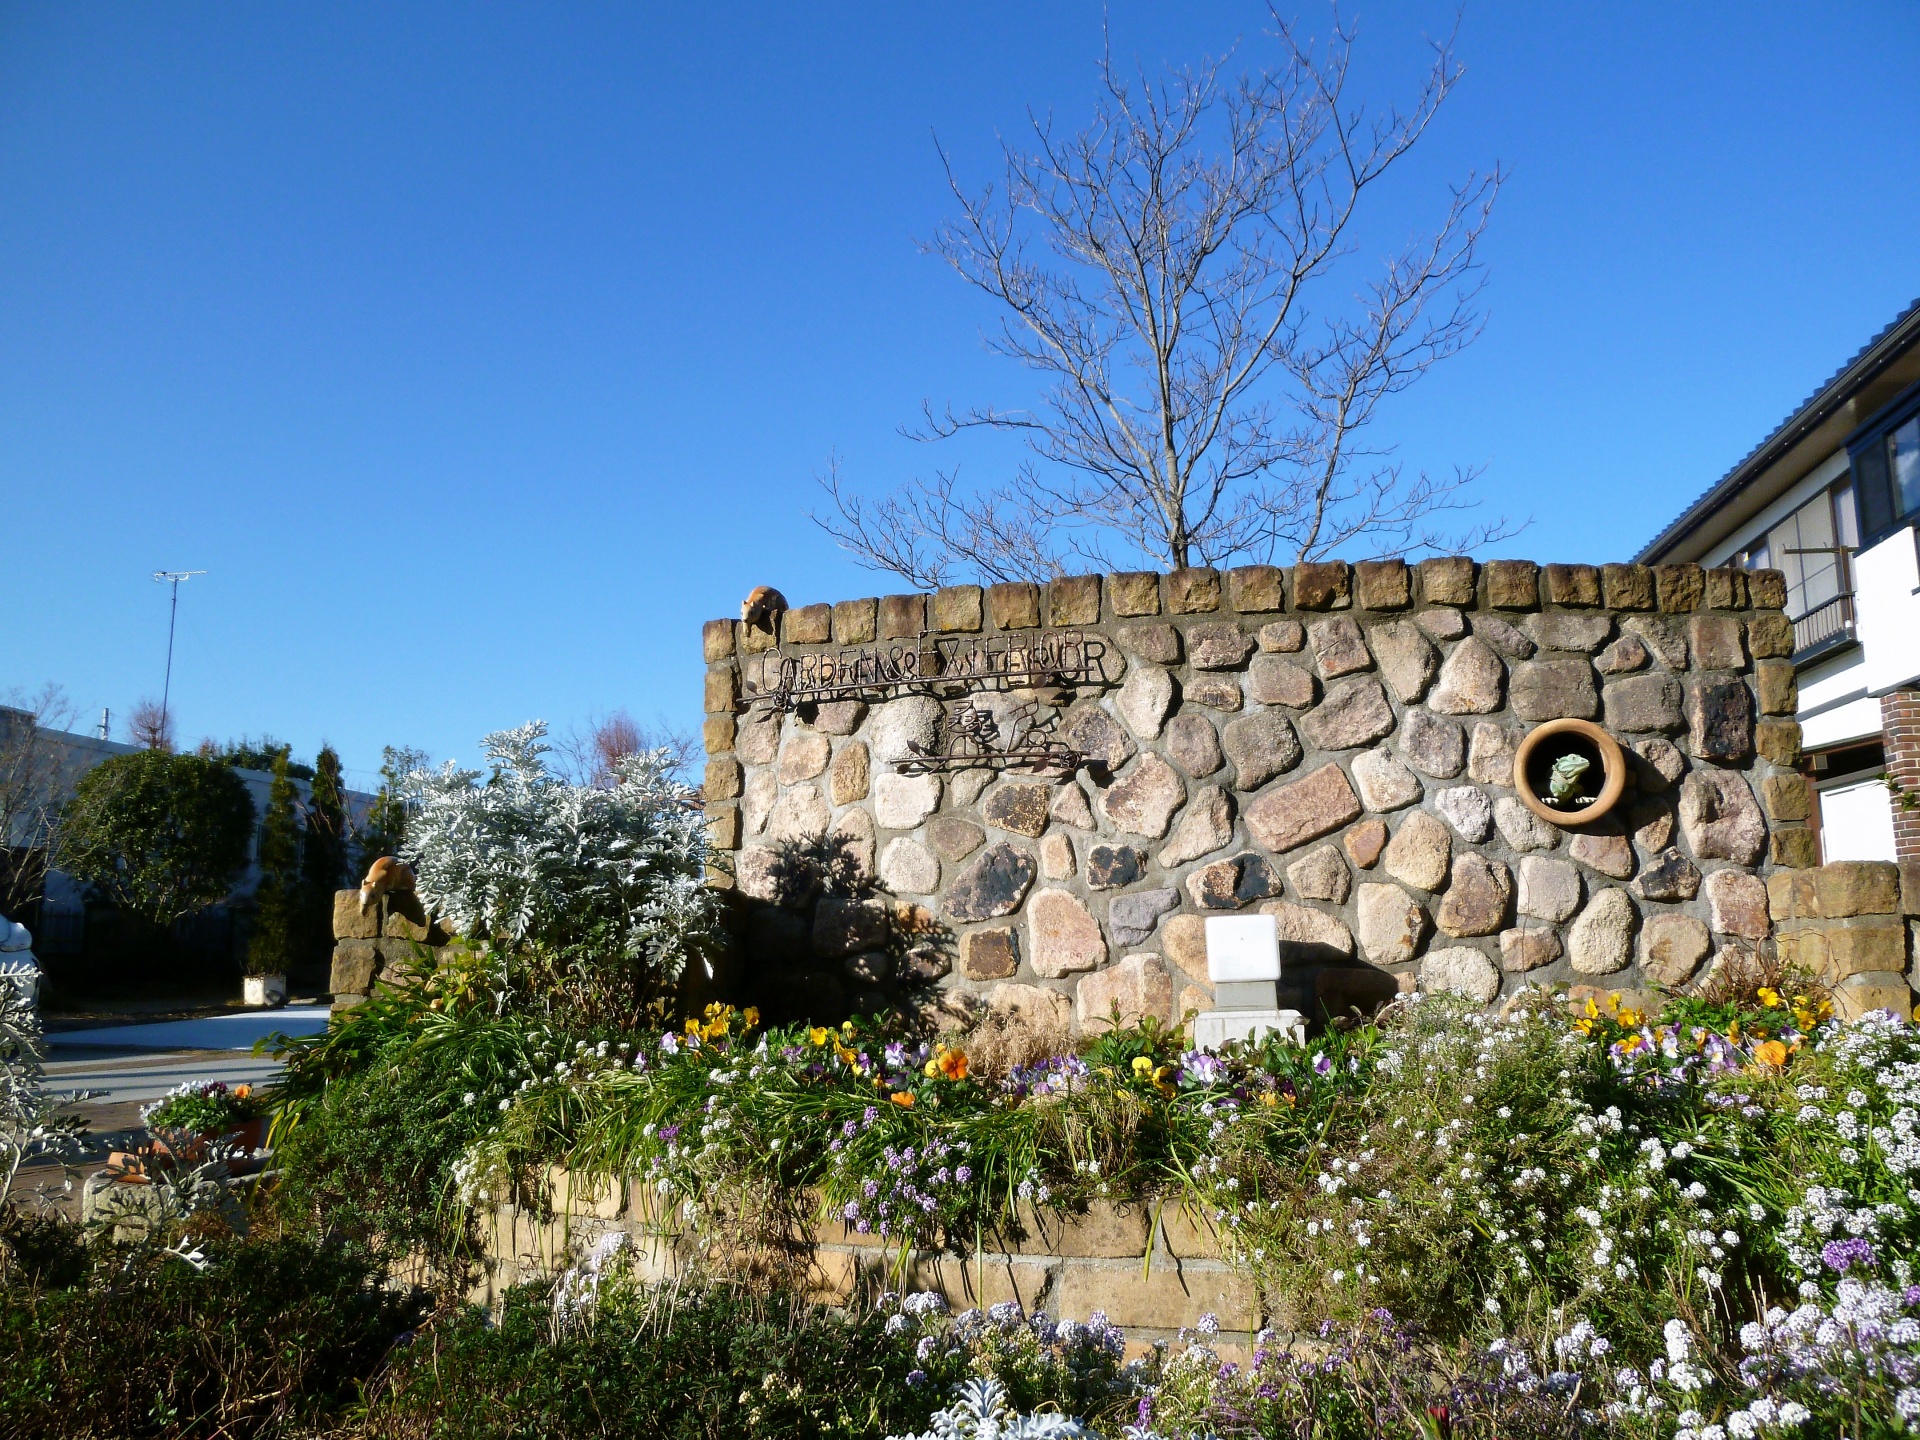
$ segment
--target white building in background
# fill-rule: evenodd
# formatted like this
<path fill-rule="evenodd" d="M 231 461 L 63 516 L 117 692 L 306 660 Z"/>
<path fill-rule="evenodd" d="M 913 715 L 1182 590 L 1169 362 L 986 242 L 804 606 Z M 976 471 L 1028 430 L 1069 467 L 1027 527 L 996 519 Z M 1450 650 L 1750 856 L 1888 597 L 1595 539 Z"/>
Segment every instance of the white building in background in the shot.
<path fill-rule="evenodd" d="M 1661 532 L 1637 557 L 1643 563 L 1693 563 L 1779 569 L 1787 576 L 1789 617 L 1794 623 L 1803 755 L 1823 859 L 1920 859 L 1920 809 L 1899 805 L 1887 777 L 1920 802 L 1920 564 L 1915 527 L 1920 518 L 1920 302 L 1914 303 L 1874 338 L 1737 465 Z"/>
<path fill-rule="evenodd" d="M 36 727 L 35 744 L 44 747 L 48 760 L 37 767 L 59 799 L 69 795 L 80 777 L 110 757 L 138 752 L 141 747 L 105 739 L 92 734 Z M 41 955 L 67 953 L 77 949 L 84 924 L 86 891 L 83 884 L 57 869 L 48 873 L 44 897 L 34 916 L 35 948 Z M 257 858 L 273 777 L 270 771 L 235 767 L 235 772 L 246 785 L 255 807 L 255 822 L 245 869 L 236 875 L 233 888 L 216 912 L 247 904 L 260 880 Z M 345 789 L 342 800 L 351 826 L 363 824 L 377 797 Z M 0 707 L 0 741 L 8 740 L 14 726 L 35 724 L 31 713 Z M 291 780 L 302 810 L 311 800 L 311 784 L 297 776 Z M 21 844 L 27 837 L 5 837 L 9 845 Z"/>

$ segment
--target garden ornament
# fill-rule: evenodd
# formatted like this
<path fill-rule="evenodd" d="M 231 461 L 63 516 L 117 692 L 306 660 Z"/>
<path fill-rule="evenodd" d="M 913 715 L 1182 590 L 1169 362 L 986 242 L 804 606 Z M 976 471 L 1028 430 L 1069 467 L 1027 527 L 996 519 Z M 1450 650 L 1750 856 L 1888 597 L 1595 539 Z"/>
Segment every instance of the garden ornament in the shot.
<path fill-rule="evenodd" d="M 1550 793 L 1555 802 L 1566 803 L 1583 797 L 1581 777 L 1591 766 L 1591 762 L 1580 754 L 1569 753 L 1556 760 L 1551 768 Z"/>
<path fill-rule="evenodd" d="M 764 585 L 754 588 L 742 603 L 741 616 L 744 623 L 750 628 L 758 628 L 770 634 L 774 633 L 780 617 L 789 607 L 786 598 L 776 589 Z"/>
<path fill-rule="evenodd" d="M 391 892 L 401 891 L 410 892 L 415 889 L 415 878 L 412 869 L 404 863 L 392 856 L 382 856 L 374 861 L 361 884 L 359 898 L 361 913 L 366 913 L 381 896 Z"/>

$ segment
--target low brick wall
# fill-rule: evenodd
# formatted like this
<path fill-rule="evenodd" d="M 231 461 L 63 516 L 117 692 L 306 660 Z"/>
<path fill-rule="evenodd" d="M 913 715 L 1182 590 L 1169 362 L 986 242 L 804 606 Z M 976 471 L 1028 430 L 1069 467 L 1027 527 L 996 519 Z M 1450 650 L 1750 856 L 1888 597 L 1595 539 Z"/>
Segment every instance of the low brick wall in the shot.
<path fill-rule="evenodd" d="M 380 985 L 408 984 L 435 962 L 418 963 L 417 947 L 425 946 L 436 952 L 453 938 L 447 930 L 428 915 L 414 892 L 396 892 L 381 896 L 373 906 L 363 912 L 358 889 L 336 891 L 333 912 L 334 946 L 329 984 L 335 1013 L 357 1006 Z"/>
<path fill-rule="evenodd" d="M 1270 1317 L 1252 1280 L 1224 1259 L 1215 1235 L 1173 1204 L 1155 1214 L 1144 1208 L 1099 1203 L 1081 1217 L 1026 1216 L 1023 1239 L 989 1234 L 979 1254 L 965 1258 L 916 1250 L 902 1259 L 899 1250 L 838 1224 L 820 1224 L 795 1244 L 796 1263 L 806 1267 L 805 1289 L 813 1299 L 836 1304 L 890 1290 L 937 1290 L 957 1310 L 1016 1300 L 1023 1308 L 1081 1320 L 1100 1309 L 1136 1347 L 1174 1338 L 1206 1313 L 1217 1317 L 1226 1346 L 1245 1346 Z M 471 1298 L 490 1305 L 511 1285 L 554 1275 L 600 1237 L 615 1230 L 631 1237 L 641 1278 L 661 1282 L 686 1274 L 697 1262 L 724 1273 L 734 1258 L 709 1252 L 643 1181 L 589 1181 L 557 1169 L 551 1173 L 552 1218 L 509 1204 L 497 1204 L 484 1217 L 485 1276 Z"/>
<path fill-rule="evenodd" d="M 1852 1018 L 1870 1010 L 1888 1009 L 1903 1017 L 1913 1014 L 1916 938 L 1920 938 L 1920 865 L 1898 866 L 1890 862 L 1847 861 L 1809 869 L 1775 872 L 1767 886 L 1780 960 L 1818 978 L 1832 988 L 1838 1013 Z"/>

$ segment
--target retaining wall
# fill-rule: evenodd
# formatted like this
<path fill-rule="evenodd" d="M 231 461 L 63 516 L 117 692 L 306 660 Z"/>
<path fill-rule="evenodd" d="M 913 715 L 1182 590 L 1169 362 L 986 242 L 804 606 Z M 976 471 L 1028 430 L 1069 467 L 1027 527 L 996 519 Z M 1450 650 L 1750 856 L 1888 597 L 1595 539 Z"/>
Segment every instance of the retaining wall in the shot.
<path fill-rule="evenodd" d="M 1769 880 L 1769 901 L 1780 959 L 1829 985 L 1839 1014 L 1853 1018 L 1869 1010 L 1887 1009 L 1904 1018 L 1914 1013 L 1914 955 L 1920 926 L 1920 863 L 1836 862 L 1820 867 L 1774 873 Z"/>
<path fill-rule="evenodd" d="M 888 1291 L 934 1290 L 958 1310 L 1014 1300 L 1027 1310 L 1080 1319 L 1099 1309 L 1137 1345 L 1171 1338 L 1206 1314 L 1215 1315 L 1228 1346 L 1244 1346 L 1272 1317 L 1251 1280 L 1228 1264 L 1213 1233 L 1173 1205 L 1156 1214 L 1143 1208 L 1096 1203 L 1085 1216 L 1064 1219 L 1027 1214 L 1024 1238 L 989 1234 L 980 1253 L 965 1259 L 935 1252 L 900 1252 L 838 1224 L 819 1224 L 797 1238 L 792 1257 L 805 1274 L 799 1288 L 813 1299 L 835 1304 Z M 685 1275 L 697 1264 L 722 1272 L 740 1267 L 739 1256 L 706 1249 L 643 1182 L 592 1181 L 557 1168 L 549 1175 L 553 1203 L 549 1214 L 500 1203 L 483 1216 L 484 1277 L 471 1298 L 491 1306 L 511 1285 L 556 1274 L 603 1234 L 618 1231 L 631 1238 L 639 1277 L 656 1283 Z"/>
<path fill-rule="evenodd" d="M 1410 988 L 1463 991 L 1487 1002 L 1536 980 L 1611 988 L 1682 984 L 1718 949 L 1766 944 L 1771 928 L 1764 874 L 1816 859 L 1799 756 L 1792 641 L 1778 572 L 1454 559 L 1080 576 L 788 609 L 772 632 L 724 619 L 706 624 L 706 802 L 719 886 L 734 890 L 743 993 L 780 1015 L 874 1009 L 930 985 L 949 1009 L 990 1005 L 1082 1027 L 1120 1010 L 1169 1018 L 1207 1005 L 1204 916 L 1253 907 L 1277 916 L 1284 945 L 1283 1005 L 1338 1011 Z M 1628 751 L 1634 789 L 1613 818 L 1576 832 L 1540 821 L 1512 791 L 1514 747 L 1534 724 L 1563 716 L 1599 721 Z M 1084 753 L 1089 764 L 1060 780 L 989 767 L 903 774 L 967 707 L 990 711 L 1000 738 L 1035 737 Z M 782 714 L 770 704 L 783 674 L 880 674 L 910 655 L 925 657 L 924 684 L 875 686 Z M 1103 653 L 1074 682 L 1007 690 L 990 679 L 994 653 L 1090 645 Z"/>

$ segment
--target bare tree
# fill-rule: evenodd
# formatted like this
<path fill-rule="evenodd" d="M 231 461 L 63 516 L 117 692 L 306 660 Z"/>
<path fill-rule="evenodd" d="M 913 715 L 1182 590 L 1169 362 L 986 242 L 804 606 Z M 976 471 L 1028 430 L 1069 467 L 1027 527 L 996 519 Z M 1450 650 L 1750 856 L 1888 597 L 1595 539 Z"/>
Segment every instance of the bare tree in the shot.
<path fill-rule="evenodd" d="M 1276 62 L 1230 79 L 1216 59 L 1154 81 L 1100 64 L 1104 93 L 1087 128 L 1061 136 L 1049 118 L 1032 117 L 1031 150 L 1004 144 L 1004 181 L 969 194 L 940 152 L 960 212 L 925 248 L 1005 309 L 988 347 L 1044 377 L 1035 408 L 928 411 L 914 438 L 938 440 L 977 430 L 1018 435 L 1033 456 L 1008 485 L 967 492 L 951 470 L 871 500 L 848 493 L 835 466 L 823 480 L 834 513 L 813 518 L 863 563 L 930 587 L 965 572 L 991 580 L 1047 578 L 1073 557 L 1111 566 L 1116 552 L 1178 567 L 1235 558 L 1313 560 L 1359 542 L 1378 555 L 1476 547 L 1515 532 L 1502 520 L 1449 536 L 1429 528 L 1438 517 L 1469 508 L 1473 471 L 1410 476 L 1365 434 L 1385 401 L 1480 333 L 1478 247 L 1502 176 L 1473 172 L 1454 187 L 1436 228 L 1391 255 L 1352 298 L 1362 203 L 1420 140 L 1463 73 L 1449 39 L 1433 45 L 1432 65 L 1410 105 L 1374 115 L 1347 94 L 1354 32 L 1335 16 L 1324 45 L 1275 17 Z"/>
<path fill-rule="evenodd" d="M 131 743 L 147 749 L 159 750 L 171 753 L 175 748 L 175 738 L 172 717 L 166 708 L 149 698 L 139 701 L 130 712 L 127 724 Z"/>
<path fill-rule="evenodd" d="M 669 752 L 673 772 L 685 779 L 703 748 L 698 740 L 665 724 L 650 729 L 637 723 L 623 707 L 604 716 L 589 716 L 587 720 L 555 738 L 554 748 L 561 761 L 561 769 L 573 783 L 604 788 L 612 786 L 616 764 L 627 756 L 663 748 Z"/>
<path fill-rule="evenodd" d="M 71 756 L 57 735 L 71 727 L 77 712 L 60 687 L 50 683 L 34 694 L 11 692 L 0 706 L 0 913 L 10 918 L 42 896 L 47 872 L 58 863 L 62 830 L 62 805 L 67 793 Z"/>

